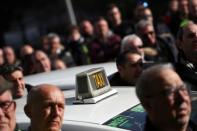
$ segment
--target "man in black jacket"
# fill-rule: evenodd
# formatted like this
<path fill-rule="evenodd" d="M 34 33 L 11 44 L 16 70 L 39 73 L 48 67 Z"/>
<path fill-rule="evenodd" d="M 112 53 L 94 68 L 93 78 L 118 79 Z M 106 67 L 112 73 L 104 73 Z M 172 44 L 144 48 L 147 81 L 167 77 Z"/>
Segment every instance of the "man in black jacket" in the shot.
<path fill-rule="evenodd" d="M 143 71 L 136 85 L 136 93 L 142 105 L 146 111 L 147 113 L 147 117 L 144 131 L 196 131 L 197 127 L 194 123 L 190 121 L 191 105 L 191 99 L 187 86 L 181 79 L 170 64 L 167 64 L 163 65 L 159 65 L 153 66 Z"/>
<path fill-rule="evenodd" d="M 185 24 L 182 24 L 182 26 L 179 31 L 178 36 L 177 46 L 179 51 L 178 60 L 178 61 L 175 65 L 176 70 L 183 80 L 191 84 L 191 89 L 193 90 L 197 90 L 197 86 L 196 88 L 197 82 L 197 44 L 197 25 L 191 21 L 185 21 Z"/>
<path fill-rule="evenodd" d="M 138 77 L 139 77 L 142 71 L 142 58 L 140 53 L 132 51 L 123 51 L 116 59 L 116 63 L 118 70 L 119 71 L 115 73 L 110 76 L 109 77 L 109 81 L 112 87 L 113 86 L 134 86 Z"/>

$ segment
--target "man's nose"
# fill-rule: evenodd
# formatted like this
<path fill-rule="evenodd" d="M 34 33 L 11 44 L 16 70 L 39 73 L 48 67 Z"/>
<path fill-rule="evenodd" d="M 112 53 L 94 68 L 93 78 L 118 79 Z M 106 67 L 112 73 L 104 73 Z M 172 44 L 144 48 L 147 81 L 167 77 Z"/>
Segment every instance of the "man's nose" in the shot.
<path fill-rule="evenodd" d="M 4 112 L 2 108 L 0 106 L 0 117 L 4 116 Z"/>
<path fill-rule="evenodd" d="M 60 111 L 58 105 L 55 105 L 53 108 L 53 114 L 56 115 L 60 115 Z"/>
<path fill-rule="evenodd" d="M 184 96 L 186 95 L 182 92 L 184 91 L 178 90 L 177 90 L 175 98 L 175 103 L 177 106 L 181 104 L 185 101 L 187 96 Z"/>

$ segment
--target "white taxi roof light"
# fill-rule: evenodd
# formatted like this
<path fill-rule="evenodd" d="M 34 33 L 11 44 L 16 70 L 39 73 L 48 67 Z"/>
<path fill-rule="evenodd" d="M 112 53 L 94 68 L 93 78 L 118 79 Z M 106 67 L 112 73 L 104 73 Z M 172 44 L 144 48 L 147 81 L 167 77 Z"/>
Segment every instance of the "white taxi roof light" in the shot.
<path fill-rule="evenodd" d="M 87 104 L 91 103 L 92 104 L 102 100 L 108 97 L 117 93 L 118 92 L 114 89 L 112 89 L 107 78 L 105 71 L 103 67 L 99 68 L 94 68 L 77 74 L 76 77 L 76 101 L 73 103 L 79 103 L 83 104 L 87 103 Z"/>

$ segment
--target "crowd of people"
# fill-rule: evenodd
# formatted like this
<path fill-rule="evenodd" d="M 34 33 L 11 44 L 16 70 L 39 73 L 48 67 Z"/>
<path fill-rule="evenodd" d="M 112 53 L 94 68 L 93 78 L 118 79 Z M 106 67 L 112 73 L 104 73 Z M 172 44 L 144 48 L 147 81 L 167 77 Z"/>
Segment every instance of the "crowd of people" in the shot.
<path fill-rule="evenodd" d="M 34 130 L 38 131 L 49 130 L 59 131 L 61 127 L 63 118 L 65 102 L 64 95 L 58 87 L 47 84 L 37 85 L 36 88 L 26 84 L 23 76 L 38 73 L 59 69 L 65 69 L 70 67 L 103 62 L 115 61 L 117 66 L 118 71 L 108 77 L 109 81 L 112 86 L 135 86 L 137 96 L 147 113 L 145 127 L 145 131 L 197 131 L 197 126 L 190 120 L 191 108 L 191 99 L 189 90 L 197 91 L 197 25 L 197 0 L 170 0 L 168 8 L 160 19 L 155 19 L 150 8 L 140 4 L 135 8 L 133 20 L 124 20 L 118 6 L 114 4 L 109 5 L 106 12 L 107 18 L 100 17 L 95 21 L 93 26 L 91 21 L 87 19 L 80 22 L 79 27 L 75 25 L 69 28 L 69 34 L 67 38 L 63 40 L 57 33 L 50 33 L 42 37 L 39 49 L 34 48 L 31 44 L 23 45 L 20 51 L 20 60 L 16 57 L 14 49 L 10 46 L 6 46 L 0 49 L 0 107 L 2 111 L 0 113 L 0 122 L 4 120 L 9 124 L 4 126 L 0 126 L 0 130 L 4 131 L 13 131 L 17 129 L 15 118 L 16 103 L 12 99 L 18 99 L 24 96 L 26 89 L 28 92 L 27 103 L 24 108 L 24 112 L 30 119 L 31 123 L 28 129 L 30 131 Z"/>
<path fill-rule="evenodd" d="M 195 0 L 190 1 L 184 0 L 170 0 L 168 8 L 165 13 L 158 17 L 159 18 L 154 17 L 154 12 L 152 12 L 151 8 L 139 4 L 135 7 L 132 20 L 123 18 L 124 14 L 122 14 L 118 5 L 113 4 L 109 4 L 106 9 L 106 16 L 98 16 L 98 18 L 93 21 L 89 19 L 85 19 L 79 22 L 79 25 L 73 25 L 68 28 L 68 34 L 58 34 L 54 32 L 50 32 L 40 37 L 40 41 L 36 46 L 29 43 L 24 44 L 16 54 L 14 48 L 10 46 L 6 46 L 0 49 L 0 66 L 9 65 L 20 65 L 23 69 L 24 75 L 28 75 L 43 72 L 47 72 L 52 70 L 69 68 L 70 67 L 104 62 L 115 61 L 115 59 L 121 51 L 126 38 L 127 38 L 131 35 L 136 35 L 138 40 L 141 41 L 141 52 L 144 56 L 144 60 L 156 62 L 177 62 L 177 53 L 176 42 L 178 29 L 180 24 L 184 24 L 184 20 L 190 18 L 195 22 L 197 16 L 195 10 Z M 133 45 L 132 50 L 138 45 Z"/>

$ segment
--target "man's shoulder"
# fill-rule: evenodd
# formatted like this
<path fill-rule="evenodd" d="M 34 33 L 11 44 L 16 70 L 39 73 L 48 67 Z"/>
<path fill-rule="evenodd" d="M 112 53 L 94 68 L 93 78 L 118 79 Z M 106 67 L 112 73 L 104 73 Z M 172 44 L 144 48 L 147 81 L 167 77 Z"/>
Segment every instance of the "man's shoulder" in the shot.
<path fill-rule="evenodd" d="M 189 84 L 192 90 L 197 90 L 195 85 L 197 85 L 197 74 L 193 68 L 192 70 L 192 66 L 191 68 L 189 64 L 188 66 L 185 62 L 185 64 L 183 63 L 175 63 L 174 66 L 176 71 L 179 75 L 185 82 Z"/>
<path fill-rule="evenodd" d="M 116 72 L 114 73 L 109 76 L 108 77 L 109 81 L 111 86 L 117 85 L 118 82 L 120 78 L 120 76 L 119 72 Z"/>
<path fill-rule="evenodd" d="M 190 121 L 189 122 L 189 126 L 188 124 L 189 131 L 197 131 L 197 126 L 194 122 Z"/>

